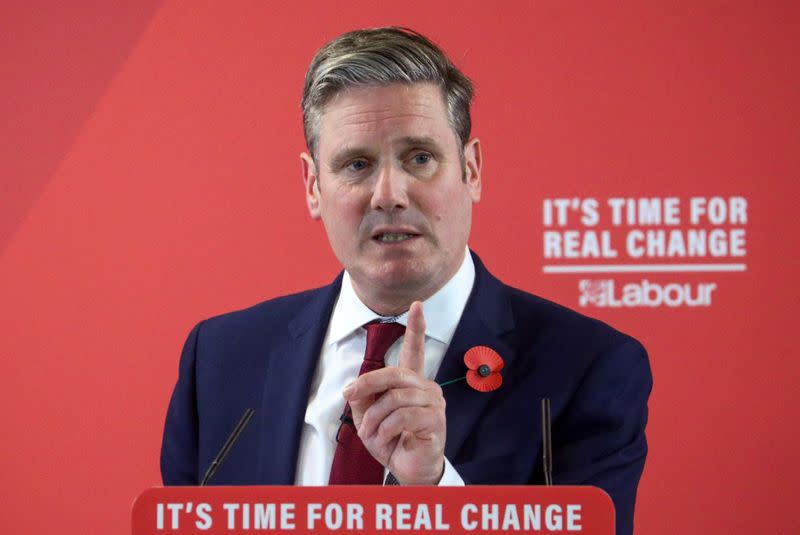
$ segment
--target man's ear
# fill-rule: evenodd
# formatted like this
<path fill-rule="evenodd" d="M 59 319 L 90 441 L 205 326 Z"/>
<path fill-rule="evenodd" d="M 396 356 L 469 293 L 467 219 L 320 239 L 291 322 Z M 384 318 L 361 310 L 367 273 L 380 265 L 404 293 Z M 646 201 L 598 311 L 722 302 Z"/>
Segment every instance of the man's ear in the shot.
<path fill-rule="evenodd" d="M 312 219 L 316 220 L 320 219 L 320 195 L 317 170 L 313 159 L 308 153 L 304 152 L 300 154 L 303 178 L 305 189 L 306 199 L 309 212 Z"/>
<path fill-rule="evenodd" d="M 482 158 L 480 140 L 477 138 L 473 138 L 465 144 L 464 151 L 464 163 L 465 167 L 464 174 L 464 181 L 470 189 L 471 196 L 474 204 L 479 202 L 481 197 L 481 174 Z"/>

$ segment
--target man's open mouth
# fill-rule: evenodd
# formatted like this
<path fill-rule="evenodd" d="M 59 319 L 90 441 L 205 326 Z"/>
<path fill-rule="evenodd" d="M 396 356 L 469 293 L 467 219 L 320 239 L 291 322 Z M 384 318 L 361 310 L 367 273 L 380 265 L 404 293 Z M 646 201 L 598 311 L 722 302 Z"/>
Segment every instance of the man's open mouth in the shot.
<path fill-rule="evenodd" d="M 380 233 L 374 236 L 373 239 L 379 242 L 384 243 L 388 243 L 401 242 L 418 236 L 418 234 L 405 233 L 399 232 L 389 232 L 385 233 Z"/>

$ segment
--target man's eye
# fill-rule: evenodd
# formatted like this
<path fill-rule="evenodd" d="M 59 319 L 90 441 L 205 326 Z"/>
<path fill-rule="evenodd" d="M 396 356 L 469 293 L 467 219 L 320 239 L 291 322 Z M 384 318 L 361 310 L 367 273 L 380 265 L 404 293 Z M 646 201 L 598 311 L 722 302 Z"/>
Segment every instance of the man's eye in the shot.
<path fill-rule="evenodd" d="M 362 171 L 368 167 L 368 163 L 364 160 L 354 160 L 349 163 L 346 166 L 347 169 L 353 171 Z"/>
<path fill-rule="evenodd" d="M 414 155 L 412 159 L 412 163 L 416 165 L 424 165 L 428 163 L 432 158 L 431 154 L 427 153 L 419 153 Z"/>

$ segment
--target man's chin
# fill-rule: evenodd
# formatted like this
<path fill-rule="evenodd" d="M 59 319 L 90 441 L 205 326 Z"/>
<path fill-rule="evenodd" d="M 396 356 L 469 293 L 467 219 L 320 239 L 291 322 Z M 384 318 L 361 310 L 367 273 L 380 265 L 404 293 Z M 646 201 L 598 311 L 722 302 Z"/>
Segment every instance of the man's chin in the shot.
<path fill-rule="evenodd" d="M 415 300 L 423 300 L 430 296 L 426 295 L 432 282 L 428 267 L 415 262 L 387 262 L 362 272 L 358 274 L 351 272 L 352 280 L 360 292 L 362 299 L 376 299 L 382 301 L 408 301 L 408 305 Z M 370 307 L 370 303 L 365 303 Z"/>
<path fill-rule="evenodd" d="M 380 270 L 371 277 L 371 286 L 377 290 L 383 290 L 387 292 L 394 292 L 413 293 L 416 291 L 422 291 L 426 283 L 430 278 L 428 274 L 423 270 L 411 269 L 405 269 L 398 267 L 387 267 L 387 268 Z"/>

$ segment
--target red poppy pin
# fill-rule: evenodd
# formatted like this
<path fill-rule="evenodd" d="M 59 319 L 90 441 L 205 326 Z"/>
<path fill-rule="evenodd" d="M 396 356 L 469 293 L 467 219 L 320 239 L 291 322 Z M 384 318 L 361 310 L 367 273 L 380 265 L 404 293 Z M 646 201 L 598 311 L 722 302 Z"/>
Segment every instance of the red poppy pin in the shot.
<path fill-rule="evenodd" d="M 466 379 L 469 386 L 478 391 L 483 392 L 490 392 L 496 390 L 501 386 L 503 381 L 502 376 L 499 372 L 503 369 L 504 363 L 502 357 L 494 350 L 485 346 L 475 346 L 468 350 L 464 356 L 464 361 L 468 369 L 466 376 L 439 384 L 443 386 Z"/>
<path fill-rule="evenodd" d="M 504 363 L 499 354 L 491 348 L 484 346 L 477 346 L 470 349 L 465 353 L 464 360 L 469 370 L 466 376 L 467 383 L 476 390 L 483 392 L 489 392 L 495 390 L 501 386 L 503 381 L 502 376 L 499 372 L 503 369 Z"/>

